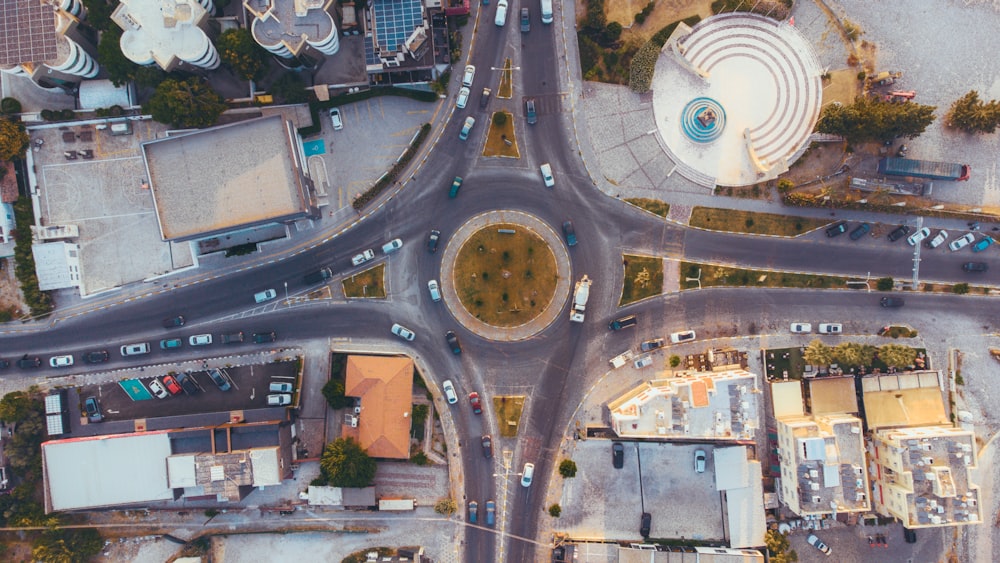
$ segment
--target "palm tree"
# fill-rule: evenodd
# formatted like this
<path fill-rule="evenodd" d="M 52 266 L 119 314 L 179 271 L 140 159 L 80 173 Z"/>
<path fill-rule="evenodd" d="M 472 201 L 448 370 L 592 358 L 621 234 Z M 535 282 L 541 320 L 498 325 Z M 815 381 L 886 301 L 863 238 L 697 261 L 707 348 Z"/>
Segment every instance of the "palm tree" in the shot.
<path fill-rule="evenodd" d="M 896 344 L 888 344 L 879 347 L 879 358 L 889 367 L 901 367 L 911 365 L 916 357 L 916 350 L 910 347 Z"/>
<path fill-rule="evenodd" d="M 807 346 L 803 354 L 804 359 L 810 364 L 820 366 L 826 366 L 832 363 L 833 355 L 833 349 L 818 339 L 814 339 Z"/>

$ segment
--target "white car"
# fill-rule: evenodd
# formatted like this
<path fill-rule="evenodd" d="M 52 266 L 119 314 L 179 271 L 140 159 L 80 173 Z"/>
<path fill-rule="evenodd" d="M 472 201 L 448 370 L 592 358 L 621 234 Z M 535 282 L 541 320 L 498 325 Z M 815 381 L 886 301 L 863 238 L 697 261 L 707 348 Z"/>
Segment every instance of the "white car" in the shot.
<path fill-rule="evenodd" d="M 706 452 L 700 449 L 696 450 L 694 460 L 694 468 L 697 473 L 704 473 L 706 466 Z"/>
<path fill-rule="evenodd" d="M 508 8 L 508 4 L 507 0 L 499 0 L 497 4 L 497 8 L 495 18 L 495 24 L 500 27 L 504 26 L 506 21 L 507 14 Z"/>
<path fill-rule="evenodd" d="M 465 68 L 462 81 L 462 85 L 467 87 L 471 87 L 473 83 L 476 71 L 476 67 L 473 65 L 467 65 Z"/>
<path fill-rule="evenodd" d="M 790 332 L 800 334 L 805 333 L 811 333 L 812 327 L 810 323 L 799 323 L 798 322 L 790 324 Z"/>
<path fill-rule="evenodd" d="M 163 399 L 169 396 L 169 394 L 163 385 L 160 381 L 156 379 L 152 379 L 148 384 L 149 390 L 155 397 L 159 399 Z"/>
<path fill-rule="evenodd" d="M 915 246 L 930 235 L 930 229 L 927 227 L 923 227 L 913 234 L 908 237 L 907 241 L 911 246 Z"/>
<path fill-rule="evenodd" d="M 403 243 L 402 243 L 401 239 L 397 238 L 390 241 L 382 246 L 382 253 L 387 254 L 394 252 L 402 247 Z"/>
<path fill-rule="evenodd" d="M 269 391 L 272 393 L 290 393 L 293 391 L 293 387 L 291 383 L 283 382 L 270 382 L 269 385 Z"/>
<path fill-rule="evenodd" d="M 820 323 L 818 326 L 818 332 L 821 334 L 842 334 L 842 324 L 838 323 Z"/>
<path fill-rule="evenodd" d="M 358 266 L 374 258 L 374 253 L 372 249 L 368 249 L 356 255 L 352 259 L 352 263 L 354 266 Z"/>
<path fill-rule="evenodd" d="M 392 334 L 396 335 L 405 340 L 409 341 L 413 341 L 416 335 L 410 330 L 397 323 L 392 325 L 391 330 Z"/>
<path fill-rule="evenodd" d="M 267 406 L 285 406 L 291 404 L 291 394 L 272 394 L 267 396 Z"/>
<path fill-rule="evenodd" d="M 814 534 L 810 534 L 807 538 L 807 542 L 826 555 L 831 555 L 832 551 L 830 547 L 823 542 Z"/>
<path fill-rule="evenodd" d="M 334 107 L 329 110 L 330 117 L 334 130 L 339 130 L 343 129 L 343 125 L 341 113 L 339 108 Z"/>
<path fill-rule="evenodd" d="M 686 330 L 688 331 L 677 332 L 670 335 L 671 342 L 675 344 L 694 340 L 696 337 L 695 331 L 691 330 Z"/>
<path fill-rule="evenodd" d="M 644 356 L 634 361 L 634 368 L 641 369 L 648 366 L 652 365 L 653 361 L 652 357 L 648 356 Z"/>
<path fill-rule="evenodd" d="M 456 107 L 459 109 L 464 109 L 466 106 L 470 95 L 470 91 L 468 87 L 462 87 L 459 92 L 456 103 Z"/>
<path fill-rule="evenodd" d="M 968 233 L 948 244 L 951 251 L 956 251 L 961 249 L 968 245 L 974 241 L 974 236 L 972 233 Z"/>
<path fill-rule="evenodd" d="M 551 167 L 549 163 L 545 163 L 540 166 L 541 173 L 545 187 L 554 187 L 554 180 Z"/>
<path fill-rule="evenodd" d="M 450 380 L 446 380 L 442 383 L 442 387 L 445 394 L 446 399 L 449 404 L 457 404 L 458 398 L 453 384 Z"/>
<path fill-rule="evenodd" d="M 441 301 L 441 295 L 439 286 L 437 280 L 430 280 L 427 285 L 431 298 L 433 302 L 437 302 Z"/>
<path fill-rule="evenodd" d="M 254 298 L 256 303 L 261 303 L 272 300 L 276 298 L 277 294 L 275 289 L 269 289 L 261 292 L 255 293 Z"/>
<path fill-rule="evenodd" d="M 948 238 L 949 234 L 946 230 L 942 230 L 927 244 L 931 248 L 936 248 L 942 244 Z"/>
<path fill-rule="evenodd" d="M 189 338 L 189 346 L 197 346 L 208 345 L 212 344 L 212 334 L 202 334 L 200 335 L 194 335 Z"/>
<path fill-rule="evenodd" d="M 460 130 L 459 137 L 460 140 L 467 140 L 476 122 L 475 118 L 471 116 L 467 116 L 464 122 L 462 129 Z"/>
<path fill-rule="evenodd" d="M 70 355 L 64 355 L 60 356 L 55 356 L 50 359 L 50 366 L 54 368 L 64 367 L 68 367 L 74 365 L 74 358 Z"/>
<path fill-rule="evenodd" d="M 521 481 L 521 485 L 526 488 L 532 484 L 534 468 L 534 463 L 526 463 L 523 469 Z"/>

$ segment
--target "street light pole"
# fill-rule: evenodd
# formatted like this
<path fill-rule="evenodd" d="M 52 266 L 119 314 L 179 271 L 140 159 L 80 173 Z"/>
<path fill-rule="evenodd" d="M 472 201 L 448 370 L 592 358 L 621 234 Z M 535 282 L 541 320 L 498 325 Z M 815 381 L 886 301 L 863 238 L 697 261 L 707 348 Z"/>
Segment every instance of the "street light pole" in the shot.
<path fill-rule="evenodd" d="M 287 280 L 284 284 L 285 291 L 286 297 L 286 306 L 290 306 L 288 292 L 288 284 Z"/>

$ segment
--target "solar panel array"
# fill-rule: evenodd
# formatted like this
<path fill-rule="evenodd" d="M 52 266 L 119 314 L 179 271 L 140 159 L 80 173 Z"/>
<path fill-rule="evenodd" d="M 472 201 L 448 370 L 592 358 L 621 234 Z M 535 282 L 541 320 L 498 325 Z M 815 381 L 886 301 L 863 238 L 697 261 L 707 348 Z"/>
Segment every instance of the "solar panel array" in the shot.
<path fill-rule="evenodd" d="M 56 29 L 54 9 L 50 5 L 42 4 L 41 0 L 1 0 L 0 5 L 0 64 L 16 64 L 47 61 L 57 57 Z"/>
<path fill-rule="evenodd" d="M 386 57 L 403 49 L 403 45 L 415 28 L 422 24 L 422 5 L 421 0 L 376 0 L 373 6 L 375 25 L 375 33 L 382 56 Z"/>

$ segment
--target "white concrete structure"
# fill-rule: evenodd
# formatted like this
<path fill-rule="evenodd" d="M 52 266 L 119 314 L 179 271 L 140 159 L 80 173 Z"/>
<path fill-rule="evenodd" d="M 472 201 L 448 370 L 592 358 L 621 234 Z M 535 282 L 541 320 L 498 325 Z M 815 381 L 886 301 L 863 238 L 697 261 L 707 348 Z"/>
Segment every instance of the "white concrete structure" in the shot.
<path fill-rule="evenodd" d="M 217 68 L 220 63 L 218 52 L 205 32 L 211 12 L 215 11 L 212 0 L 122 0 L 112 15 L 112 20 L 124 30 L 120 43 L 122 53 L 133 62 L 143 65 L 157 64 L 162 69 L 169 72 L 184 63 L 211 70 Z"/>
<path fill-rule="evenodd" d="M 334 4 L 334 0 L 244 0 L 244 6 L 254 18 L 251 28 L 252 36 L 262 47 L 279 56 L 289 58 L 300 55 L 307 45 L 326 55 L 335 55 L 339 49 L 338 29 L 330 12 Z"/>

